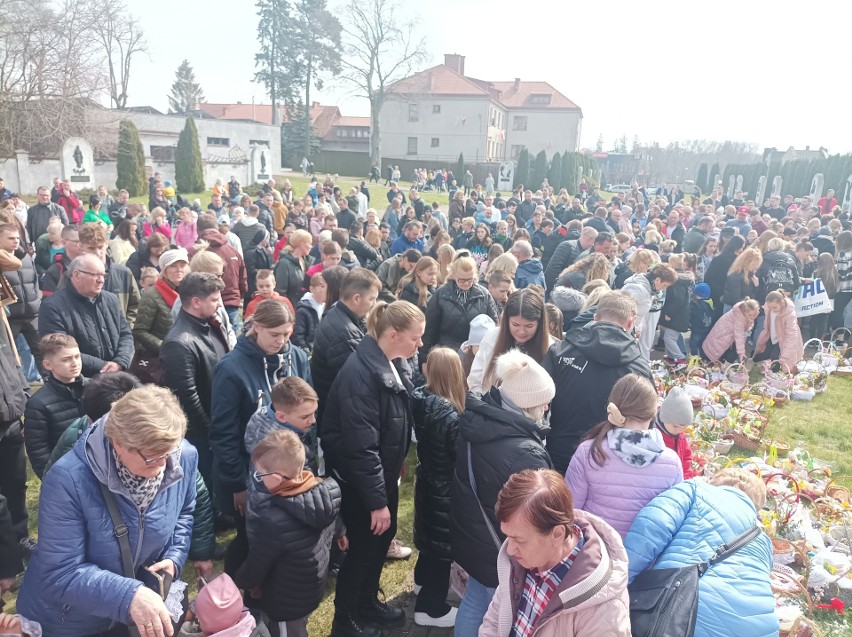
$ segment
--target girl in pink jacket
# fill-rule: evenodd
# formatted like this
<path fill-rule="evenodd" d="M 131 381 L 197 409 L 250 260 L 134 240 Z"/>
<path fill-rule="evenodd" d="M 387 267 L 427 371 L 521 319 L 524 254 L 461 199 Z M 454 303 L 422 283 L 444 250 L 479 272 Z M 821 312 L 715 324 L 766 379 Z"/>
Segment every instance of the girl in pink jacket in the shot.
<path fill-rule="evenodd" d="M 178 213 L 181 220 L 175 230 L 173 240 L 176 246 L 189 250 L 198 241 L 197 222 L 197 214 L 193 211 L 187 208 L 182 208 Z"/>
<path fill-rule="evenodd" d="M 591 430 L 586 440 L 580 444 L 569 465 L 565 479 L 573 495 L 575 507 L 598 516 L 611 525 L 622 537 L 626 536 L 638 512 L 656 496 L 683 480 L 683 469 L 679 456 L 665 445 L 661 432 L 656 428 L 649 428 L 651 421 L 656 417 L 658 398 L 656 390 L 648 378 L 631 373 L 621 378 L 612 389 L 607 408 L 607 419 Z"/>
<path fill-rule="evenodd" d="M 737 362 L 745 360 L 747 356 L 746 347 L 746 336 L 752 329 L 759 313 L 760 307 L 757 301 L 747 297 L 736 304 L 717 321 L 703 343 L 702 347 L 707 358 L 713 362 Z"/>
<path fill-rule="evenodd" d="M 795 370 L 797 364 L 802 360 L 804 353 L 803 341 L 797 320 L 794 304 L 779 291 L 772 291 L 767 294 L 764 307 L 765 319 L 764 328 L 761 332 L 755 345 L 755 361 L 765 361 L 780 359 L 791 370 Z"/>

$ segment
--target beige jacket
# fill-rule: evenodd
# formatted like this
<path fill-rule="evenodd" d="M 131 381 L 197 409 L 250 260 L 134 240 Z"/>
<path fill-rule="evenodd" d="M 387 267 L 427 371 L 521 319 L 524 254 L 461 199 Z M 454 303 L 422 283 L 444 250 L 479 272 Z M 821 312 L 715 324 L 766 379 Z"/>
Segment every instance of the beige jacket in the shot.
<path fill-rule="evenodd" d="M 538 621 L 534 633 L 535 637 L 630 637 L 629 600 L 627 589 L 628 560 L 621 538 L 606 522 L 596 516 L 575 509 L 576 524 L 582 529 L 587 540 L 582 550 Z M 505 541 L 499 553 L 497 565 L 499 584 L 479 631 L 479 637 L 508 637 L 512 629 L 523 588 L 526 571 L 508 556 Z"/>
<path fill-rule="evenodd" d="M 0 305 L 0 328 L 3 332 L 0 339 L 7 340 L 10 344 L 11 349 L 14 353 L 19 365 L 20 359 L 10 325 L 9 325 L 6 308 Z M 17 271 L 22 267 L 21 261 L 13 253 L 0 249 L 0 276 L 2 276 L 2 272 Z"/>

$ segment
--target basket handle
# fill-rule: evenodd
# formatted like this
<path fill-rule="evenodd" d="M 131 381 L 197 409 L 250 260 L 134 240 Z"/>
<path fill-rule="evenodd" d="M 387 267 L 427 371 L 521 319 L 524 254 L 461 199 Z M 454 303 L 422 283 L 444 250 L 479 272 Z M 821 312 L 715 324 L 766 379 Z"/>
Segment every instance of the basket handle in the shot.
<path fill-rule="evenodd" d="M 809 346 L 810 345 L 815 343 L 819 349 L 814 353 L 823 353 L 824 349 L 823 341 L 818 338 L 812 338 L 808 340 L 803 344 L 803 351 L 806 351 Z"/>

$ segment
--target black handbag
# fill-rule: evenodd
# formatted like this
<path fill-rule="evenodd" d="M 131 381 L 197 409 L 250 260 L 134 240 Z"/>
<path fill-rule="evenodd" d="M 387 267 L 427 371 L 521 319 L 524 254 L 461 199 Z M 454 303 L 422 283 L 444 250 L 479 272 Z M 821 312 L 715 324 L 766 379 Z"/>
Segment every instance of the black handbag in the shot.
<path fill-rule="evenodd" d="M 724 544 L 717 549 L 712 558 L 705 562 L 680 568 L 650 569 L 639 574 L 629 586 L 631 631 L 633 637 L 692 637 L 696 623 L 698 603 L 698 585 L 700 577 L 712 566 L 726 559 L 748 544 L 761 534 L 761 529 L 755 525 L 728 544 Z"/>

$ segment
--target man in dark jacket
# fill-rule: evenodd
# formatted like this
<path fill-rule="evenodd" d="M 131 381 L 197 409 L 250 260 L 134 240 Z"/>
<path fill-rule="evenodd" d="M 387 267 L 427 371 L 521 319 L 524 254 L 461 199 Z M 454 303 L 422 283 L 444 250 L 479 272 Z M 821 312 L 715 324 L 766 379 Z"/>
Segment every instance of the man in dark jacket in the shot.
<path fill-rule="evenodd" d="M 365 318 L 377 300 L 381 284 L 375 274 L 364 268 L 355 268 L 344 277 L 341 285 L 339 301 L 324 314 L 315 334 L 313 355 L 311 359 L 311 371 L 314 387 L 318 395 L 319 403 L 316 422 L 321 423 L 329 392 L 336 377 L 351 353 L 355 351 L 366 333 Z"/>
<path fill-rule="evenodd" d="M 21 261 L 21 268 L 16 271 L 7 271 L 5 275 L 18 300 L 9 306 L 9 323 L 14 337 L 23 334 L 37 365 L 41 366 L 41 358 L 37 324 L 39 310 L 41 302 L 41 295 L 38 284 L 38 275 L 34 261 L 22 245 L 19 229 L 14 224 L 0 225 L 0 249 L 12 254 Z"/>
<path fill-rule="evenodd" d="M 42 235 L 46 233 L 48 224 L 51 217 L 58 217 L 61 221 L 63 225 L 67 226 L 69 222 L 66 212 L 62 207 L 51 201 L 50 191 L 44 187 L 40 187 L 37 191 L 38 203 L 28 209 L 26 229 L 29 240 L 33 243 Z"/>
<path fill-rule="evenodd" d="M 682 242 L 682 251 L 686 253 L 698 254 L 709 233 L 713 230 L 714 223 L 711 217 L 706 216 L 698 219 L 697 223 L 693 224 L 685 235 Z"/>
<path fill-rule="evenodd" d="M 15 582 L 16 576 L 24 570 L 21 553 L 6 498 L 0 493 L 0 596 L 11 589 Z"/>
<path fill-rule="evenodd" d="M 684 225 L 681 222 L 681 213 L 676 210 L 672 210 L 667 217 L 667 224 L 664 224 L 662 229 L 664 236 L 676 243 L 675 252 L 681 252 L 683 242 L 686 232 Z"/>
<path fill-rule="evenodd" d="M 584 227 L 578 239 L 564 241 L 558 245 L 549 259 L 544 274 L 547 291 L 551 291 L 554 286 L 557 279 L 562 271 L 574 263 L 580 254 L 592 247 L 599 231 L 592 227 Z"/>
<path fill-rule="evenodd" d="M 67 274 L 70 284 L 46 299 L 41 308 L 39 316 L 39 331 L 42 336 L 56 332 L 63 332 L 72 336 L 77 340 L 82 356 L 84 376 L 89 377 L 102 373 L 125 370 L 129 367 L 134 353 L 134 343 L 131 330 L 122 313 L 118 297 L 104 289 L 105 269 L 103 262 L 93 255 L 86 254 L 75 259 L 69 266 Z"/>
<path fill-rule="evenodd" d="M 412 271 L 421 257 L 420 251 L 412 249 L 400 254 L 393 255 L 383 261 L 377 268 L 376 273 L 381 285 L 380 292 L 380 299 L 389 303 L 395 301 L 397 288 L 401 279 L 408 273 Z"/>
<path fill-rule="evenodd" d="M 227 243 L 227 239 L 217 228 L 216 218 L 211 215 L 203 215 L 197 220 L 198 237 L 208 242 L 208 250 L 218 255 L 224 261 L 224 271 L 222 279 L 225 285 L 222 295 L 222 302 L 232 324 L 236 324 L 238 312 L 248 288 L 246 267 L 243 259 L 236 250 Z"/>
<path fill-rule="evenodd" d="M 173 391 L 187 417 L 186 439 L 195 446 L 199 454 L 198 468 L 208 487 L 212 491 L 212 470 L 213 458 L 208 437 L 212 397 L 212 389 L 214 369 L 219 361 L 229 350 L 229 345 L 222 332 L 214 323 L 224 284 L 217 276 L 209 273 L 191 273 L 185 277 L 180 286 L 181 310 L 171 329 L 163 341 L 160 352 L 162 384 Z"/>
<path fill-rule="evenodd" d="M 533 192 L 527 189 L 524 193 L 524 199 L 518 206 L 515 214 L 518 227 L 522 227 L 531 219 L 536 207 L 536 203 L 533 199 Z"/>
<path fill-rule="evenodd" d="M 355 221 L 350 228 L 349 241 L 349 249 L 351 249 L 360 264 L 374 272 L 379 266 L 381 262 L 381 257 L 377 251 L 368 243 L 363 239 L 363 223 Z"/>
<path fill-rule="evenodd" d="M 79 240 L 77 225 L 67 225 L 62 229 L 61 236 L 65 249 L 64 253 L 59 253 L 54 256 L 53 263 L 47 270 L 41 282 L 42 293 L 45 298 L 53 294 L 58 288 L 61 280 L 71 262 L 82 253 Z"/>
<path fill-rule="evenodd" d="M 569 333 L 569 338 L 552 346 L 543 361 L 543 366 L 552 377 L 556 386 L 556 396 L 551 404 L 550 419 L 551 430 L 547 437 L 547 448 L 556 470 L 564 474 L 573 455 L 588 430 L 606 418 L 606 406 L 610 391 L 620 378 L 631 372 L 651 378 L 649 366 L 642 357 L 638 342 L 631 332 L 636 318 L 636 304 L 627 294 L 615 290 L 603 296 L 598 304 L 594 321 Z"/>
<path fill-rule="evenodd" d="M 338 197 L 337 202 L 340 211 L 337 214 L 338 227 L 348 231 L 353 223 L 357 220 L 356 216 L 349 207 L 348 200 L 342 197 Z"/>

